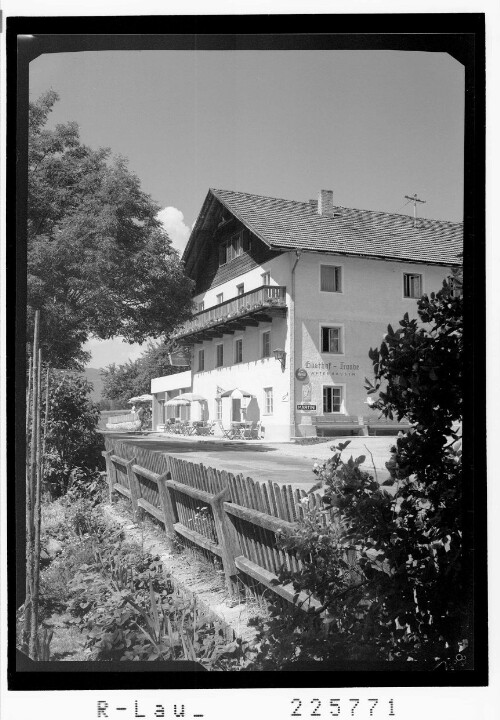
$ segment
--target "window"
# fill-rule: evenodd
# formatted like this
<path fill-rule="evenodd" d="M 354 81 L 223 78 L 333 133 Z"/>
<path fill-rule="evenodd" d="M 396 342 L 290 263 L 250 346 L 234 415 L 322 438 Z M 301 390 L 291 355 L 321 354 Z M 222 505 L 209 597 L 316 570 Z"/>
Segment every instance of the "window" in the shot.
<path fill-rule="evenodd" d="M 335 353 L 339 354 L 343 353 L 342 340 L 342 327 L 338 326 L 321 326 L 321 352 L 326 353 Z"/>
<path fill-rule="evenodd" d="M 271 331 L 267 331 L 262 334 L 262 358 L 270 357 L 271 353 Z"/>
<path fill-rule="evenodd" d="M 407 298 L 420 298 L 422 293 L 421 289 L 422 285 L 422 276 L 419 274 L 413 274 L 405 273 L 403 277 L 404 297 Z"/>
<path fill-rule="evenodd" d="M 262 285 L 269 286 L 270 284 L 270 272 L 268 271 L 261 275 L 262 281 Z"/>
<path fill-rule="evenodd" d="M 226 262 L 229 262 L 243 254 L 243 250 L 242 233 L 240 232 L 233 236 L 225 243 L 226 249 Z"/>
<path fill-rule="evenodd" d="M 223 242 L 219 245 L 219 266 L 222 265 L 226 263 L 226 244 L 227 243 Z"/>
<path fill-rule="evenodd" d="M 243 254 L 243 235 L 241 231 L 219 245 L 219 265 L 222 265 L 238 257 Z"/>
<path fill-rule="evenodd" d="M 216 345 L 216 367 L 220 367 L 223 366 L 223 343 Z"/>
<path fill-rule="evenodd" d="M 341 273 L 342 268 L 338 266 L 328 265 L 320 265 L 320 290 L 324 292 L 342 292 Z"/>
<path fill-rule="evenodd" d="M 237 295 L 240 296 L 244 294 L 244 285 L 243 283 L 236 286 L 237 291 Z"/>
<path fill-rule="evenodd" d="M 204 301 L 201 301 L 198 305 L 198 312 L 202 312 L 204 309 Z"/>
<path fill-rule="evenodd" d="M 243 342 L 242 338 L 240 338 L 235 341 L 234 350 L 234 362 L 237 363 L 241 363 L 243 358 L 242 359 L 242 354 Z"/>
<path fill-rule="evenodd" d="M 204 350 L 202 349 L 198 351 L 198 371 L 203 371 L 204 369 Z"/>
<path fill-rule="evenodd" d="M 269 387 L 264 389 L 264 414 L 269 415 L 273 414 L 273 387 Z"/>
<path fill-rule="evenodd" d="M 323 413 L 341 413 L 343 389 L 342 387 L 324 386 L 323 389 Z"/>
<path fill-rule="evenodd" d="M 222 421 L 222 402 L 221 398 L 217 398 L 215 402 L 216 404 L 216 417 L 217 421 Z"/>
<path fill-rule="evenodd" d="M 219 293 L 221 294 L 217 294 L 216 298 L 217 300 L 217 304 L 222 304 L 224 299 L 223 293 Z"/>

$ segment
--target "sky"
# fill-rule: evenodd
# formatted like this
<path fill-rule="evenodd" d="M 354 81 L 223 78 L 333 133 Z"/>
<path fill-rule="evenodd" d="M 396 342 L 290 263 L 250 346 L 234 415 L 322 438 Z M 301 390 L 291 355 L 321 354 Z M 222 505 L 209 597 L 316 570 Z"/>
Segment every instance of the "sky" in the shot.
<path fill-rule="evenodd" d="M 460 222 L 463 211 L 463 133 L 464 77 L 462 65 L 444 53 L 389 51 L 267 51 L 131 51 L 66 53 L 42 56 L 30 64 L 30 99 L 34 99 L 51 87 L 61 96 L 51 116 L 50 124 L 72 120 L 78 122 L 82 141 L 92 147 L 110 147 L 113 153 L 127 157 L 145 190 L 163 207 L 159 216 L 176 247 L 181 253 L 210 186 L 302 201 L 316 197 L 320 189 L 332 189 L 337 205 L 390 212 L 412 213 L 412 207 L 403 196 L 416 194 L 427 203 L 419 206 L 419 215 Z M 86 348 L 93 353 L 89 367 L 101 367 L 139 357 L 143 348 L 116 340 L 100 342 L 92 339 Z"/>

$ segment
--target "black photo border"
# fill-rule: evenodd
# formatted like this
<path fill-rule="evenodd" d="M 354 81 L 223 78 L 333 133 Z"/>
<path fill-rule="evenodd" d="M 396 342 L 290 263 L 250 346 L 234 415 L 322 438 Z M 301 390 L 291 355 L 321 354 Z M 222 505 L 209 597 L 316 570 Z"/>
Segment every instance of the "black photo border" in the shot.
<path fill-rule="evenodd" d="M 184 663 L 140 663 L 33 662 L 16 651 L 16 609 L 24 600 L 25 380 L 26 290 L 28 86 L 29 63 L 43 53 L 107 50 L 340 50 L 385 50 L 447 52 L 465 67 L 464 210 L 464 262 L 466 363 L 464 389 L 464 477 L 467 563 L 470 571 L 474 630 L 473 669 L 455 672 L 411 670 L 393 666 L 317 668 L 300 676 L 301 687 L 324 687 L 483 686 L 488 684 L 488 655 L 486 533 L 486 422 L 485 339 L 486 335 L 485 246 L 485 17 L 483 13 L 298 15 L 8 17 L 6 21 L 7 67 L 7 245 L 6 249 L 7 333 L 7 414 L 14 420 L 7 425 L 7 497 L 8 515 L 8 690 L 43 690 L 298 687 L 297 672 L 207 673 L 202 668 Z"/>

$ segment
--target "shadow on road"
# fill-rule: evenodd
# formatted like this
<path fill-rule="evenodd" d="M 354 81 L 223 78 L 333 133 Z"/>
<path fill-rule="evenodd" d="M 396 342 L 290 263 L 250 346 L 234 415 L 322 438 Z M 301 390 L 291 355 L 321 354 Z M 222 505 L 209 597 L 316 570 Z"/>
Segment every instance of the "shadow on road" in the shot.
<path fill-rule="evenodd" d="M 275 452 L 277 449 L 264 443 L 247 443 L 236 441 L 223 442 L 211 441 L 205 441 L 201 442 L 194 440 L 182 439 L 178 440 L 169 438 L 164 440 L 150 439 L 135 435 L 117 434 L 112 436 L 134 445 L 161 452 L 183 453 L 198 452 L 215 452 L 219 453 L 230 452 L 255 452 L 262 453 Z"/>

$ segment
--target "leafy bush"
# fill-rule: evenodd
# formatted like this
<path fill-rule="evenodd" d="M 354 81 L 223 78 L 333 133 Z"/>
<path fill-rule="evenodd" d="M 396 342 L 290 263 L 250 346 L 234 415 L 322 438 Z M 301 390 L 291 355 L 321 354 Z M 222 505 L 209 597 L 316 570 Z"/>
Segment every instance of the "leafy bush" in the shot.
<path fill-rule="evenodd" d="M 461 534 L 459 529 L 441 528 L 436 522 L 436 515 L 442 513 L 422 484 L 409 479 L 399 482 L 393 496 L 360 467 L 364 457 L 341 462 L 341 454 L 346 444 L 336 446 L 333 457 L 316 470 L 324 490 L 323 502 L 325 509 L 308 512 L 306 519 L 294 532 L 281 533 L 278 546 L 293 552 L 302 565 L 299 573 L 282 569 L 279 580 L 284 583 L 292 582 L 296 593 L 303 591 L 321 602 L 320 608 L 284 607 L 280 600 L 274 601 L 271 608 L 271 622 L 257 622 L 261 650 L 257 661 L 261 669 L 286 666 L 305 659 L 334 663 L 341 657 L 345 662 L 414 661 L 418 666 L 455 668 L 463 665 L 467 643 L 467 614 L 461 600 L 460 562 Z M 324 524 L 322 516 L 332 512 L 332 520 Z M 393 485 L 396 481 L 388 480 L 385 485 Z"/>
<path fill-rule="evenodd" d="M 104 448 L 102 437 L 97 431 L 99 416 L 98 407 L 90 399 L 91 386 L 85 379 L 77 374 L 53 371 L 49 383 L 49 409 L 46 433 L 46 450 L 44 466 L 44 481 L 53 498 L 65 493 L 71 485 L 83 486 L 86 475 L 92 483 L 98 468 L 104 466 L 101 452 Z"/>
<path fill-rule="evenodd" d="M 81 468 L 75 468 L 71 471 L 68 484 L 67 495 L 68 502 L 73 502 L 80 499 L 88 501 L 92 509 L 100 504 L 105 500 L 107 489 L 106 485 L 98 471 L 91 472 L 82 470 Z"/>
<path fill-rule="evenodd" d="M 406 314 L 395 331 L 390 325 L 379 349 L 371 349 L 369 355 L 373 363 L 375 382 L 366 381 L 368 393 L 378 392 L 379 397 L 372 406 L 390 419 L 406 417 L 413 427 L 405 436 L 398 439 L 396 452 L 397 476 L 402 478 L 416 473 L 420 481 L 428 483 L 447 481 L 448 475 L 455 476 L 456 468 L 454 457 L 448 453 L 449 448 L 458 438 L 462 418 L 463 390 L 463 297 L 455 295 L 456 277 L 453 282 L 444 280 L 442 291 L 421 298 L 417 304 L 420 323 Z"/>
<path fill-rule="evenodd" d="M 396 331 L 390 326 L 380 349 L 369 351 L 374 364 L 375 384 L 368 382 L 369 392 L 380 391 L 375 407 L 388 417 L 408 418 L 413 428 L 398 438 L 387 466 L 392 477 L 382 485 L 360 467 L 365 457 L 341 461 L 341 453 L 348 443 L 332 447 L 335 455 L 315 471 L 324 491 L 323 510 L 310 512 L 294 532 L 280 536 L 279 545 L 295 554 L 302 566 L 296 574 L 282 568 L 279 581 L 292 582 L 296 591 L 313 595 L 322 604 L 318 609 L 284 608 L 280 600 L 273 603 L 270 622 L 257 621 L 261 646 L 256 666 L 262 669 L 293 666 L 305 658 L 310 661 L 349 662 L 412 661 L 412 667 L 456 669 L 470 666 L 471 660 L 467 652 L 470 638 L 470 580 L 464 573 L 462 538 L 463 528 L 461 441 L 459 435 L 462 407 L 462 298 L 456 296 L 446 280 L 441 291 L 417 302 L 421 325 L 406 314 Z"/>
<path fill-rule="evenodd" d="M 193 660 L 201 662 L 209 669 L 220 669 L 229 663 L 241 662 L 241 645 L 228 646 L 222 626 L 205 615 L 199 608 L 195 600 L 176 592 L 169 578 L 164 576 L 158 556 L 127 551 L 117 543 L 111 546 L 100 545 L 93 563 L 81 566 L 70 584 L 71 598 L 69 610 L 75 616 L 86 635 L 91 660 Z"/>

